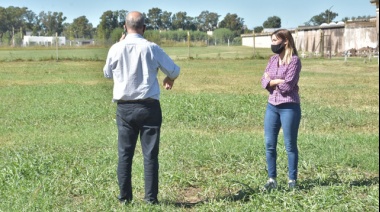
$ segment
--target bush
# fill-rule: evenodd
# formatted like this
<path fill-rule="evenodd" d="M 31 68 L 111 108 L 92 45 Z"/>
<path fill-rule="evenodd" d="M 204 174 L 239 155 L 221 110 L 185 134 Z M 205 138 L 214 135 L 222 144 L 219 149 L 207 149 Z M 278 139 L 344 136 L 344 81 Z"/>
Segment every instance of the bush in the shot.
<path fill-rule="evenodd" d="M 147 30 L 146 32 L 145 30 L 144 36 L 146 39 L 159 45 L 161 45 L 161 43 L 160 32 L 155 30 Z"/>
<path fill-rule="evenodd" d="M 224 44 L 229 42 L 230 41 L 231 43 L 234 38 L 234 33 L 230 30 L 226 28 L 221 28 L 214 31 L 213 35 L 214 41 L 215 39 L 217 44 L 218 43 Z"/>
<path fill-rule="evenodd" d="M 122 28 L 116 28 L 111 32 L 110 39 L 112 43 L 115 43 L 119 41 L 121 36 L 122 36 L 123 30 Z"/>

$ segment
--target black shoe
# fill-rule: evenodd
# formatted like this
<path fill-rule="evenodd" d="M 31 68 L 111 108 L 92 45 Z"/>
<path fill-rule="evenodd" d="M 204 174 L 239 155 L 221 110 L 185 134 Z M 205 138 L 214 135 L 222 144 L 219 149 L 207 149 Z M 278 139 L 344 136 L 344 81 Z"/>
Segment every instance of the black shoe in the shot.
<path fill-rule="evenodd" d="M 118 198 L 120 204 L 128 204 L 132 202 L 132 199 L 124 198 L 119 197 L 121 196 L 116 197 Z"/>
<path fill-rule="evenodd" d="M 122 205 L 127 205 L 131 203 L 133 201 L 129 200 L 119 200 L 119 203 Z"/>
<path fill-rule="evenodd" d="M 159 203 L 159 201 L 157 200 L 145 200 L 145 202 L 149 205 L 158 205 Z"/>

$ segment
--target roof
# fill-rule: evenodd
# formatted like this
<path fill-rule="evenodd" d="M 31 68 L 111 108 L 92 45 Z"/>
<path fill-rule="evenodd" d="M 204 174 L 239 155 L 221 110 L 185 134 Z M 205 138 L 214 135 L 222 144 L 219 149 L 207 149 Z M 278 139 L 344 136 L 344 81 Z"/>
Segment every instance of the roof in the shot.
<path fill-rule="evenodd" d="M 379 0 L 370 0 L 370 3 L 377 6 L 378 8 L 379 4 Z"/>

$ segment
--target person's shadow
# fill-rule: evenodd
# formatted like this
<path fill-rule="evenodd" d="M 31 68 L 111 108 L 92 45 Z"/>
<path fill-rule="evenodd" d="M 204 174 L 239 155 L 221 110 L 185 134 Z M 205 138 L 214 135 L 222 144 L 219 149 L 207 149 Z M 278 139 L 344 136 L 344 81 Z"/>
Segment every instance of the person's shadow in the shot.
<path fill-rule="evenodd" d="M 253 188 L 246 184 L 238 181 L 233 181 L 233 185 L 239 185 L 243 188 L 236 192 L 231 192 L 229 188 L 229 193 L 223 196 L 217 197 L 211 199 L 207 199 L 201 200 L 197 202 L 166 202 L 166 204 L 173 205 L 180 208 L 192 208 L 200 204 L 203 204 L 211 201 L 228 201 L 232 202 L 239 201 L 249 201 L 250 196 L 256 195 L 262 193 L 268 192 L 259 187 Z M 306 179 L 301 181 L 297 186 L 297 190 L 306 191 L 310 190 L 315 187 L 328 186 L 349 185 L 352 187 L 360 186 L 359 187 L 378 185 L 379 183 L 379 176 L 366 179 L 360 179 L 352 181 L 343 181 L 333 177 L 322 180 L 323 179 Z M 278 189 L 282 189 L 292 191 L 288 189 L 283 187 L 279 187 Z"/>
<path fill-rule="evenodd" d="M 233 192 L 231 188 L 228 189 L 229 193 L 223 196 L 216 197 L 211 199 L 210 198 L 202 200 L 195 202 L 165 202 L 166 204 L 173 205 L 180 208 L 192 208 L 198 205 L 207 203 L 213 201 L 232 201 L 230 202 L 237 201 L 248 201 L 250 196 L 260 192 L 260 188 L 252 188 L 246 184 L 245 184 L 241 182 L 233 181 L 233 185 L 238 185 L 243 188 L 237 191 L 238 192 Z"/>
<path fill-rule="evenodd" d="M 377 176 L 378 177 L 374 177 L 366 179 L 366 178 L 350 181 L 343 181 L 338 178 L 332 177 L 323 180 L 321 179 L 306 179 L 302 181 L 298 187 L 299 190 L 310 190 L 315 187 L 328 186 L 348 185 L 351 187 L 361 187 L 377 185 L 379 184 L 379 177 Z"/>

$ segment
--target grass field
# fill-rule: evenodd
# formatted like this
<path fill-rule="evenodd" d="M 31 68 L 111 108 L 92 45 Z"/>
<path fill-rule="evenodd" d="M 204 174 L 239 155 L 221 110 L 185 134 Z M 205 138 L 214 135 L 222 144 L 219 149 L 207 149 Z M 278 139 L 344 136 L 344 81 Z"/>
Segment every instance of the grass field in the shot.
<path fill-rule="evenodd" d="M 118 191 L 116 175 L 117 153 L 115 114 L 115 105 L 111 102 L 113 82 L 103 78 L 102 69 L 108 49 L 59 49 L 60 60 L 56 61 L 56 51 L 51 49 L 0 49 L 0 207 L 0 211 L 220 211 L 379 211 L 379 67 L 376 61 L 365 61 L 361 58 L 351 58 L 345 63 L 343 58 L 323 59 L 302 59 L 303 67 L 299 84 L 302 104 L 302 118 L 299 136 L 300 161 L 299 168 L 299 189 L 292 191 L 287 190 L 287 160 L 282 138 L 279 143 L 278 170 L 279 189 L 269 194 L 260 190 L 267 179 L 263 135 L 263 119 L 268 93 L 260 87 L 260 78 L 267 63 L 268 50 L 261 49 L 256 52 L 262 59 L 252 59 L 252 49 L 243 47 L 205 47 L 191 49 L 191 60 L 185 59 L 188 55 L 188 48 L 165 48 L 166 52 L 181 66 L 181 74 L 172 91 L 162 90 L 161 99 L 164 119 L 162 130 L 160 160 L 160 206 L 151 206 L 143 204 L 143 166 L 140 144 L 136 150 L 133 169 L 133 176 L 135 200 L 131 205 L 119 205 L 116 198 Z"/>
<path fill-rule="evenodd" d="M 81 61 L 85 60 L 90 61 L 104 61 L 107 54 L 108 49 L 95 47 L 91 48 L 87 47 L 81 48 L 73 48 L 67 47 L 58 49 L 58 52 L 55 48 L 47 47 L 40 47 L 38 48 L 30 48 L 0 49 L 0 62 L 21 61 L 42 61 L 59 60 Z M 255 57 L 262 58 L 270 55 L 270 50 L 266 49 L 256 49 L 239 46 L 232 46 L 228 47 L 224 46 L 211 46 L 209 47 L 197 47 L 191 48 L 169 47 L 164 49 L 169 55 L 171 57 L 176 60 L 192 58 L 190 59 L 245 59 Z"/>

